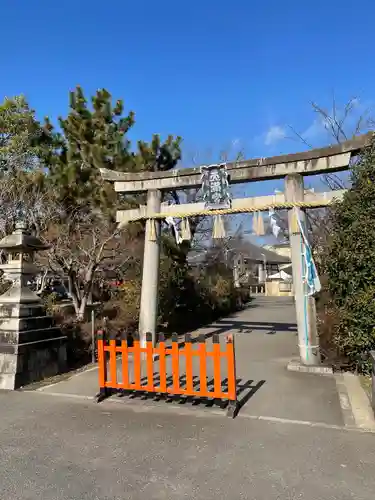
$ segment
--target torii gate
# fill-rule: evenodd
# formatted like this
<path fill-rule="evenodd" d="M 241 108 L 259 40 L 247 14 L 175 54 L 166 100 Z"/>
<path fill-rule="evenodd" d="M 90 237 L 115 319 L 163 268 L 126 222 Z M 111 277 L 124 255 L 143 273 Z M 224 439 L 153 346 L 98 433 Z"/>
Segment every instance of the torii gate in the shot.
<path fill-rule="evenodd" d="M 117 211 L 117 222 L 123 225 L 135 220 L 146 219 L 146 225 L 139 327 L 140 340 L 144 344 L 146 332 L 151 332 L 155 341 L 157 316 L 160 246 L 160 236 L 161 220 L 169 216 L 176 217 L 199 215 L 212 215 L 234 213 L 248 213 L 276 208 L 288 209 L 288 219 L 299 344 L 300 362 L 305 365 L 320 365 L 320 354 L 316 323 L 315 298 L 306 296 L 303 280 L 304 265 L 301 253 L 302 237 L 300 227 L 294 223 L 296 207 L 299 207 L 300 220 L 305 223 L 305 213 L 303 209 L 324 207 L 343 196 L 344 190 L 320 193 L 304 193 L 304 177 L 315 174 L 328 173 L 347 170 L 352 157 L 357 155 L 371 140 L 372 132 L 337 145 L 288 155 L 226 163 L 230 184 L 285 178 L 285 193 L 268 196 L 234 199 L 230 209 L 218 210 L 207 210 L 204 203 L 169 205 L 161 203 L 162 191 L 201 187 L 201 167 L 159 172 L 125 173 L 104 169 L 100 169 L 103 179 L 114 183 L 115 191 L 123 193 L 138 193 L 147 192 L 147 206 L 141 206 L 137 209 Z"/>

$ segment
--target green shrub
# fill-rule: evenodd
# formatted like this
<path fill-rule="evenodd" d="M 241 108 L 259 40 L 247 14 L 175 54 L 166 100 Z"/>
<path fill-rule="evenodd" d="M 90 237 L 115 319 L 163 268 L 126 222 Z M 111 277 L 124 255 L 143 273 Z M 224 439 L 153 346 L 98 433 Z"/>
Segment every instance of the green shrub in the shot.
<path fill-rule="evenodd" d="M 140 304 L 141 290 L 141 280 L 132 279 L 134 280 L 129 280 L 112 292 L 112 298 L 105 304 L 100 316 L 105 317 L 109 320 L 106 325 L 109 333 L 118 333 L 118 335 L 131 334 L 137 330 Z"/>
<path fill-rule="evenodd" d="M 206 269 L 197 275 L 192 272 L 188 265 L 175 262 L 166 256 L 161 259 L 159 278 L 158 322 L 159 328 L 167 333 L 175 331 L 180 332 L 193 330 L 219 317 L 224 316 L 238 309 L 241 303 L 241 290 L 235 289 L 233 285 L 232 273 L 225 266 L 220 269 Z M 107 330 L 113 333 L 132 335 L 138 328 L 138 324 L 141 289 L 141 281 L 140 278 L 127 281 L 113 293 L 111 299 L 102 310 L 101 315 L 108 317 Z"/>
<path fill-rule="evenodd" d="M 88 363 L 91 361 L 91 348 L 92 344 L 91 323 L 86 322 L 84 323 L 75 321 L 75 318 L 66 319 L 59 325 L 63 335 L 66 335 L 67 339 L 67 363 L 69 368 L 73 369 Z"/>
<path fill-rule="evenodd" d="M 373 142 L 363 153 L 358 162 L 352 167 L 352 187 L 345 195 L 343 201 L 335 206 L 332 213 L 333 228 L 324 265 L 324 270 L 328 278 L 328 291 L 337 310 L 337 323 L 334 339 L 336 345 L 341 354 L 347 357 L 353 368 L 366 373 L 369 369 L 368 353 L 375 348 L 375 189 L 375 146 Z"/>
<path fill-rule="evenodd" d="M 211 311 L 205 291 L 199 284 L 191 273 L 188 265 L 180 265 L 167 258 L 162 260 L 160 270 L 159 293 L 159 324 L 163 326 L 168 331 L 177 331 L 191 329 L 195 327 L 202 322 L 209 321 Z"/>
<path fill-rule="evenodd" d="M 50 315 L 60 311 L 56 311 L 56 307 L 58 300 L 58 295 L 54 292 L 53 292 L 42 296 L 42 301 L 48 315 Z"/>
<path fill-rule="evenodd" d="M 242 291 L 234 288 L 232 275 L 231 271 L 224 266 L 209 267 L 195 275 L 187 264 L 177 263 L 167 257 L 163 257 L 160 264 L 158 329 L 167 333 L 177 332 L 181 333 L 194 330 L 220 317 L 230 314 L 239 308 Z M 95 330 L 104 326 L 104 317 L 107 333 L 113 337 L 130 339 L 138 329 L 139 314 L 141 291 L 141 277 L 135 275 L 134 279 L 126 280 L 122 286 L 111 289 L 109 299 L 96 314 Z M 48 298 L 47 307 L 54 311 L 57 321 L 63 332 L 68 338 L 68 361 L 70 366 L 75 366 L 81 363 L 91 361 L 91 322 L 77 322 L 71 314 L 57 309 L 54 305 L 54 298 L 51 294 Z"/>

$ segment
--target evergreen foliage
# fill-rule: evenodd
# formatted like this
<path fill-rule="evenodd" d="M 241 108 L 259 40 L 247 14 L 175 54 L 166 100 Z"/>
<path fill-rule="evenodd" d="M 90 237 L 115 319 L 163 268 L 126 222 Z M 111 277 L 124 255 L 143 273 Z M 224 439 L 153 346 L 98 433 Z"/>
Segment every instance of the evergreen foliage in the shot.
<path fill-rule="evenodd" d="M 336 330 L 336 344 L 339 349 L 354 367 L 362 371 L 367 371 L 369 367 L 368 360 L 369 351 L 375 349 L 375 216 L 375 141 L 366 149 L 352 168 L 352 187 L 345 195 L 343 201 L 335 206 L 332 213 L 332 232 L 324 265 L 328 280 L 328 288 L 338 313 L 339 321 Z"/>
<path fill-rule="evenodd" d="M 9 172 L 13 174 L 17 174 L 21 172 L 28 172 L 43 168 L 49 161 L 53 152 L 54 145 L 54 137 L 52 133 L 52 127 L 47 117 L 42 125 L 35 117 L 35 111 L 30 108 L 24 96 L 22 95 L 10 98 L 6 98 L 0 106 L 0 173 L 4 173 Z"/>
<path fill-rule="evenodd" d="M 131 143 L 127 136 L 135 121 L 135 115 L 132 111 L 124 115 L 124 105 L 122 100 L 117 100 L 113 106 L 111 94 L 105 89 L 99 89 L 92 98 L 90 107 L 82 89 L 79 85 L 74 91 L 70 92 L 70 111 L 67 117 L 59 119 L 63 137 L 62 145 L 58 155 L 50 166 L 50 180 L 59 191 L 59 200 L 69 212 L 90 203 L 94 207 L 104 212 L 114 208 L 118 201 L 118 196 L 114 191 L 110 183 L 101 181 L 100 168 L 129 172 L 167 170 L 175 167 L 181 155 L 180 148 L 181 138 L 169 136 L 164 144 L 158 135 L 154 135 L 150 144 L 143 141 L 138 141 L 138 151 L 131 151 Z"/>
<path fill-rule="evenodd" d="M 30 226 L 38 235 L 50 243 L 51 249 L 38 256 L 38 263 L 46 275 L 48 270 L 68 283 L 74 314 L 69 320 L 62 315 L 61 320 L 70 332 L 72 353 L 82 347 L 81 327 L 87 316 L 87 307 L 91 295 L 102 304 L 102 312 L 112 309 L 115 330 L 133 332 L 137 328 L 140 296 L 143 247 L 143 224 L 134 224 L 119 232 L 114 217 L 117 209 L 145 204 L 145 195 L 119 197 L 110 182 L 103 182 L 100 172 L 102 168 L 127 172 L 149 172 L 166 171 L 176 167 L 181 157 L 181 137 L 168 136 L 164 143 L 158 134 L 154 134 L 149 142 L 138 141 L 133 148 L 128 136 L 135 122 L 135 114 L 131 111 L 125 114 L 123 102 L 119 100 L 113 103 L 111 94 L 106 89 L 99 89 L 89 101 L 81 88 L 77 87 L 70 95 L 70 105 L 67 117 L 59 118 L 60 132 L 54 129 L 48 119 L 40 123 L 23 95 L 5 100 L 0 106 L 0 221 L 8 221 L 0 229 L 0 233 L 11 230 L 21 204 Z M 162 235 L 163 245 L 160 274 L 159 326 L 176 329 L 194 327 L 235 309 L 238 291 L 234 290 L 230 269 L 201 269 L 198 276 L 188 265 L 187 258 L 192 242 L 176 243 L 174 235 L 164 227 Z M 111 271 L 124 285 L 114 294 L 107 276 Z M 190 219 L 190 232 L 194 235 L 202 219 L 198 217 Z M 164 193 L 164 200 L 172 197 L 178 204 L 179 192 Z M 51 296 L 47 301 L 53 313 L 56 297 Z M 192 319 L 188 326 L 187 318 Z"/>

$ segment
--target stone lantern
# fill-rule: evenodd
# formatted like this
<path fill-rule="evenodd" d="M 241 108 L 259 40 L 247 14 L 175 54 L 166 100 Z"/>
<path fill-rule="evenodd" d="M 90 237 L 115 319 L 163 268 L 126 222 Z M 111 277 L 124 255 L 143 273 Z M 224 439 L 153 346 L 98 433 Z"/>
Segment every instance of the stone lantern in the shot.
<path fill-rule="evenodd" d="M 29 233 L 25 222 L 21 221 L 16 224 L 14 232 L 0 240 L 0 248 L 6 253 L 6 263 L 0 266 L 6 278 L 12 282 L 11 286 L 0 298 L 0 389 L 15 389 L 28 383 L 52 376 L 64 370 L 66 365 L 66 337 L 62 335 L 60 329 L 54 325 L 53 318 L 47 315 L 39 296 L 28 287 L 29 280 L 39 271 L 34 262 L 35 252 L 48 249 L 48 245 Z"/>

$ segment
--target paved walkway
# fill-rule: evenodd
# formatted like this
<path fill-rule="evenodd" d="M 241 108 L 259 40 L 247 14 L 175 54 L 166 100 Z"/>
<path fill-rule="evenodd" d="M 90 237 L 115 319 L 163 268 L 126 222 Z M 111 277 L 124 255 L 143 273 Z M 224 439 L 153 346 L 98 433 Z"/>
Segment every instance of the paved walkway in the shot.
<path fill-rule="evenodd" d="M 215 333 L 219 333 L 224 341 L 225 334 L 234 332 L 236 343 L 236 358 L 239 394 L 240 401 L 242 406 L 239 417 L 288 419 L 289 420 L 343 426 L 344 422 L 335 377 L 292 372 L 286 370 L 287 362 L 298 355 L 294 305 L 290 299 L 258 298 L 245 310 L 231 317 L 219 321 L 194 333 L 204 333 L 209 338 Z M 89 399 L 93 398 L 98 389 L 98 378 L 96 367 L 89 370 L 38 390 L 42 392 L 56 395 L 60 394 Z M 176 403 L 169 405 L 163 401 L 156 402 L 151 400 L 133 399 L 125 396 L 122 403 L 132 407 L 142 405 L 151 408 L 160 407 L 166 411 Z M 184 407 L 196 412 L 197 406 L 185 402 Z M 213 411 L 200 404 L 198 408 Z"/>
<path fill-rule="evenodd" d="M 81 399 L 62 396 L 56 397 L 41 393 L 0 393 L 0 498 L 6 500 L 203 500 L 223 499 L 228 500 L 373 500 L 375 488 L 375 435 L 334 428 L 314 427 L 282 421 L 264 421 L 239 418 L 232 420 L 207 412 L 198 411 L 195 418 L 190 414 L 173 411 L 129 411 L 121 404 L 115 404 L 108 401 L 98 405 Z"/>
<path fill-rule="evenodd" d="M 271 301 L 259 298 L 250 308 L 200 331 L 210 336 L 214 332 L 235 334 L 238 376 L 247 388 L 240 395 L 244 404 L 236 420 L 225 418 L 222 409 L 128 398 L 112 398 L 95 405 L 91 400 L 97 389 L 97 373 L 96 368 L 32 391 L 0 393 L 0 498 L 12 500 L 124 500 L 183 500 L 245 499 L 268 500 L 373 500 L 375 488 L 375 432 L 366 432 L 357 426 L 347 426 L 340 408 L 337 386 L 335 377 L 289 372 L 285 369 L 287 362 L 298 353 L 293 304 L 288 300 Z M 357 392 L 354 398 L 347 397 L 348 406 L 363 407 Z M 351 386 L 357 380 L 349 377 Z"/>

